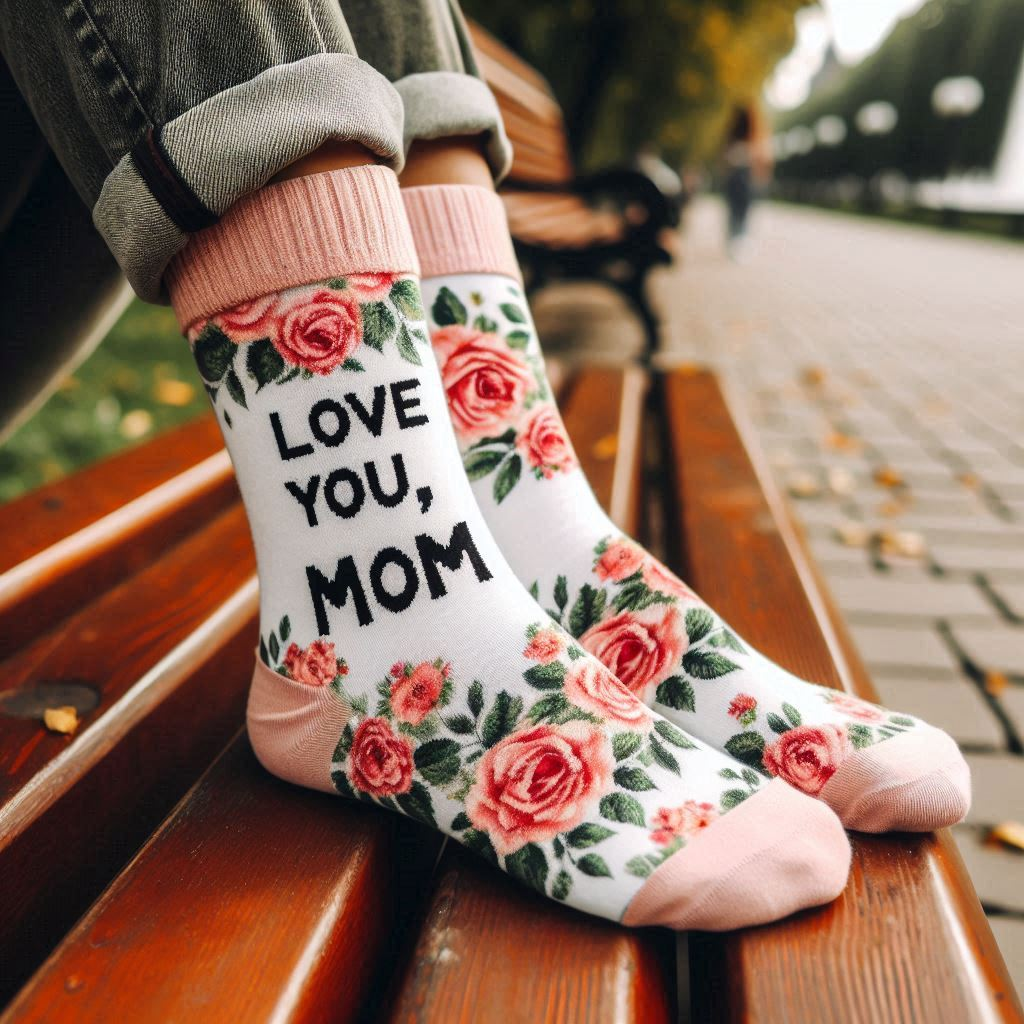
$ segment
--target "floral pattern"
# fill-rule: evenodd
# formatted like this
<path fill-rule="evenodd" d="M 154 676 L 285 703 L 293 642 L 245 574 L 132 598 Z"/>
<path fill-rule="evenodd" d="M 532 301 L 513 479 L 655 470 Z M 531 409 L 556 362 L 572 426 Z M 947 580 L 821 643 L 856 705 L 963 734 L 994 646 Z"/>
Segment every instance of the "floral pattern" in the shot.
<path fill-rule="evenodd" d="M 493 476 L 492 493 L 497 504 L 505 500 L 527 471 L 540 481 L 572 471 L 579 465 L 559 414 L 552 401 L 538 349 L 530 344 L 533 336 L 519 290 L 509 285 L 509 300 L 499 303 L 493 314 L 501 317 L 501 323 L 483 313 L 484 298 L 476 292 L 459 298 L 448 286 L 441 288 L 430 310 L 435 326 L 431 339 L 442 377 L 452 421 L 463 453 L 463 464 L 471 481 Z M 466 305 L 482 310 L 473 316 Z"/>
<path fill-rule="evenodd" d="M 267 386 L 285 384 L 298 377 L 326 376 L 336 371 L 361 372 L 365 368 L 358 356 L 365 347 L 383 352 L 384 346 L 394 344 L 400 357 L 411 364 L 423 365 L 419 346 L 427 344 L 426 334 L 416 323 L 424 318 L 418 283 L 411 277 L 383 273 L 352 275 L 256 298 L 220 313 L 190 329 L 189 340 L 201 375 L 213 403 L 223 389 L 236 405 L 248 409 L 248 395 Z"/>

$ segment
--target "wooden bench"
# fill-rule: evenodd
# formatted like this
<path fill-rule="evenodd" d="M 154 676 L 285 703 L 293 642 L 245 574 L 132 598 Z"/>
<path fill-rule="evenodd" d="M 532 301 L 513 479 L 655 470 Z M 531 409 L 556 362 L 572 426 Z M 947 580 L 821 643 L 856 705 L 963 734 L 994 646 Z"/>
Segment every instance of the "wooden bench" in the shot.
<path fill-rule="evenodd" d="M 496 97 L 514 152 L 513 168 L 501 188 L 517 253 L 524 269 L 528 291 L 532 292 L 556 279 L 594 279 L 619 289 L 643 324 L 648 357 L 657 349 L 658 321 L 646 294 L 646 277 L 653 267 L 671 263 L 675 253 L 675 233 L 671 230 L 679 221 L 679 197 L 666 195 L 646 174 L 628 167 L 614 168 L 589 175 L 578 175 L 572 161 L 562 112 L 544 77 L 477 24 L 469 24 L 480 71 Z"/>
<path fill-rule="evenodd" d="M 214 422 L 208 418 L 0 508 L 0 607 L 6 623 L 0 726 L 0 994 L 3 1023 L 128 1020 L 138 1024 L 172 1021 L 635 1022 L 668 1024 L 688 1009 L 695 1021 L 1022 1021 L 1024 1015 L 949 835 L 858 837 L 852 881 L 837 903 L 770 926 L 722 935 L 676 936 L 663 930 L 630 931 L 542 899 L 456 845 L 406 819 L 287 785 L 262 771 L 241 727 L 256 631 L 254 566 L 239 503 Z M 750 432 L 711 374 L 681 371 L 654 381 L 634 368 L 581 370 L 559 386 L 570 431 L 597 493 L 624 529 L 642 531 L 644 510 L 659 515 L 674 564 L 754 642 L 794 670 L 870 697 L 870 684 L 769 480 Z M 83 722 L 71 738 L 46 731 L 33 714 L 47 696 L 80 703 Z"/>

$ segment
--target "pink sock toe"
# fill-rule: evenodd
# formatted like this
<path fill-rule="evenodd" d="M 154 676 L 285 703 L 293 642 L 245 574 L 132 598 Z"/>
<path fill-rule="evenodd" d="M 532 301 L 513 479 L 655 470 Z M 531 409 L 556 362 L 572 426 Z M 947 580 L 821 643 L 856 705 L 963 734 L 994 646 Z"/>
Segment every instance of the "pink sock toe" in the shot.
<path fill-rule="evenodd" d="M 852 852 L 842 825 L 830 809 L 776 779 L 696 837 L 654 871 L 630 903 L 622 922 L 628 926 L 661 925 L 680 930 L 722 931 L 770 922 L 805 908 L 832 901 L 842 892 L 847 879 Z"/>
<path fill-rule="evenodd" d="M 859 752 L 843 764 L 822 790 L 820 796 L 838 815 L 847 828 L 874 833 L 889 831 L 929 831 L 955 824 L 964 818 L 970 806 L 970 770 L 954 740 L 941 730 L 925 727 L 917 731 L 899 736 Z"/>

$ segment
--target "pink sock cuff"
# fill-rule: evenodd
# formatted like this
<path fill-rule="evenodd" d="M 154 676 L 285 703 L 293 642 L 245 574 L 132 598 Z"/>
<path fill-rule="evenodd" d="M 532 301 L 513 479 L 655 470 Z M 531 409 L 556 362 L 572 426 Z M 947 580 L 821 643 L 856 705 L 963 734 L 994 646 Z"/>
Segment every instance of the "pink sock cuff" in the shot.
<path fill-rule="evenodd" d="M 520 280 L 520 274 L 502 201 L 494 192 L 480 186 L 437 185 L 403 189 L 402 192 L 424 278 L 464 273 L 496 273 Z"/>
<path fill-rule="evenodd" d="M 352 273 L 395 272 L 418 274 L 419 267 L 396 176 L 389 168 L 377 165 L 337 170 L 288 180 L 265 187 L 241 199 L 213 226 L 197 233 L 168 267 L 166 281 L 178 319 L 184 331 L 198 320 L 270 292 Z"/>

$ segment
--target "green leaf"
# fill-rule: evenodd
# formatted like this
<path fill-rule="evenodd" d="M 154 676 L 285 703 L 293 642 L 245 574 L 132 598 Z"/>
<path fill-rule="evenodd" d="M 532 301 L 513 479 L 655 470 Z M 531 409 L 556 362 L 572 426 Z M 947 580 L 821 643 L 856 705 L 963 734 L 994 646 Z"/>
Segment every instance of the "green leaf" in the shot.
<path fill-rule="evenodd" d="M 420 781 L 413 781 L 410 792 L 397 795 L 396 800 L 400 808 L 409 816 L 432 826 L 436 827 L 433 805 L 429 790 Z"/>
<path fill-rule="evenodd" d="M 413 320 L 420 321 L 424 319 L 424 314 L 420 289 L 415 280 L 410 278 L 404 278 L 395 282 L 391 289 L 389 296 L 391 300 L 405 316 Z"/>
<path fill-rule="evenodd" d="M 234 369 L 229 370 L 225 379 L 225 385 L 229 394 L 235 402 L 243 408 L 247 408 L 247 404 L 243 386 Z"/>
<path fill-rule="evenodd" d="M 708 609 L 697 607 L 693 607 L 687 610 L 685 618 L 685 628 L 690 644 L 695 644 L 705 637 L 714 627 L 714 617 Z"/>
<path fill-rule="evenodd" d="M 506 318 L 513 323 L 522 324 L 527 322 L 526 316 L 520 307 L 511 303 L 502 303 L 499 307 Z"/>
<path fill-rule="evenodd" d="M 417 771 L 431 784 L 437 786 L 445 785 L 453 780 L 461 769 L 460 746 L 452 739 L 432 739 L 418 746 L 414 753 L 414 761 Z"/>
<path fill-rule="evenodd" d="M 484 694 L 482 685 L 479 681 L 474 680 L 469 688 L 467 701 L 469 709 L 474 718 L 478 717 L 484 706 Z"/>
<path fill-rule="evenodd" d="M 756 788 L 760 785 L 762 778 L 758 773 L 748 768 L 744 768 L 741 773 L 743 779 L 749 787 Z"/>
<path fill-rule="evenodd" d="M 565 850 L 565 846 L 561 839 L 556 835 L 552 841 L 552 847 L 556 856 L 560 859 L 564 856 Z"/>
<path fill-rule="evenodd" d="M 599 824 L 585 823 L 578 826 L 566 835 L 566 841 L 569 847 L 576 849 L 586 848 L 595 845 L 616 834 L 613 830 Z"/>
<path fill-rule="evenodd" d="M 328 280 L 326 284 L 329 289 L 342 291 L 347 289 L 347 280 L 344 278 L 335 277 Z"/>
<path fill-rule="evenodd" d="M 271 632 L 268 641 L 269 652 L 272 660 L 275 663 L 279 660 L 280 648 L 278 640 L 275 633 Z"/>
<path fill-rule="evenodd" d="M 655 761 L 662 767 L 676 774 L 680 774 L 680 767 L 678 761 L 672 753 L 667 750 L 654 736 L 651 736 L 649 745 Z"/>
<path fill-rule="evenodd" d="M 505 691 L 500 691 L 496 698 L 492 707 L 483 722 L 481 730 L 481 737 L 485 746 L 491 747 L 511 732 L 514 728 L 523 710 L 523 701 L 521 697 L 511 695 Z"/>
<path fill-rule="evenodd" d="M 712 679 L 720 677 L 740 667 L 723 655 L 709 650 L 689 650 L 683 657 L 682 666 L 687 673 L 696 678 L 703 679 Z"/>
<path fill-rule="evenodd" d="M 335 768 L 331 773 L 331 777 L 337 791 L 343 796 L 352 799 L 356 799 L 356 795 L 344 771 Z"/>
<path fill-rule="evenodd" d="M 569 701 L 562 692 L 555 692 L 543 697 L 532 705 L 526 715 L 532 722 L 539 722 L 545 719 L 554 719 L 564 713 L 569 707 Z"/>
<path fill-rule="evenodd" d="M 553 884 L 551 895 L 555 900 L 564 901 L 568 896 L 572 886 L 572 877 L 564 870 L 560 870 L 557 875 Z"/>
<path fill-rule="evenodd" d="M 530 333 L 522 331 L 513 331 L 506 335 L 505 340 L 508 346 L 514 349 L 521 350 L 526 349 L 531 339 Z"/>
<path fill-rule="evenodd" d="M 492 334 L 496 332 L 498 328 L 498 324 L 494 321 L 481 314 L 474 319 L 473 326 L 478 330 L 483 332 Z"/>
<path fill-rule="evenodd" d="M 642 739 L 638 734 L 629 732 L 615 734 L 612 738 L 612 750 L 616 761 L 624 760 L 634 754 L 639 749 L 642 744 Z"/>
<path fill-rule="evenodd" d="M 539 581 L 534 581 L 531 585 L 529 589 L 529 593 L 535 600 L 539 600 Z"/>
<path fill-rule="evenodd" d="M 780 734 L 787 732 L 792 727 L 778 715 L 770 711 L 767 715 L 767 722 L 769 726 L 775 733 Z"/>
<path fill-rule="evenodd" d="M 281 642 L 287 641 L 290 635 L 290 620 L 288 615 L 284 615 L 281 619 L 279 624 L 278 631 Z"/>
<path fill-rule="evenodd" d="M 467 848 L 483 857 L 492 864 L 497 864 L 498 858 L 491 841 L 487 833 L 476 829 L 469 829 L 462 835 L 462 841 Z"/>
<path fill-rule="evenodd" d="M 564 683 L 565 668 L 563 664 L 557 661 L 553 661 L 547 664 L 532 666 L 523 673 L 523 677 L 528 684 L 537 689 L 544 690 L 560 689 Z"/>
<path fill-rule="evenodd" d="M 599 590 L 588 584 L 584 584 L 570 612 L 568 623 L 569 631 L 574 637 L 578 638 L 599 621 L 604 610 L 607 596 L 605 590 Z"/>
<path fill-rule="evenodd" d="M 345 371 L 354 372 L 365 372 L 365 367 L 361 362 L 353 358 L 349 357 L 342 363 L 340 368 Z"/>
<path fill-rule="evenodd" d="M 691 712 L 695 712 L 695 694 L 692 684 L 682 676 L 672 676 L 662 682 L 657 688 L 655 697 L 657 702 L 667 707 Z"/>
<path fill-rule="evenodd" d="M 237 348 L 228 336 L 218 327 L 208 323 L 195 342 L 193 352 L 199 371 L 204 380 L 215 383 L 221 380 L 232 364 Z"/>
<path fill-rule="evenodd" d="M 484 447 L 499 445 L 509 447 L 513 445 L 516 439 L 516 432 L 515 428 L 509 428 L 500 435 L 496 436 L 485 437 L 469 446 L 469 451 Z"/>
<path fill-rule="evenodd" d="M 793 705 L 786 703 L 782 703 L 782 711 L 794 728 L 802 724 L 802 717 L 797 709 Z"/>
<path fill-rule="evenodd" d="M 687 737 L 685 733 L 666 720 L 657 720 L 654 727 L 659 736 L 667 742 L 681 749 L 696 749 L 696 744 Z"/>
<path fill-rule="evenodd" d="M 471 822 L 468 816 L 465 812 L 459 812 L 453 820 L 451 826 L 451 831 L 463 831 L 471 827 Z"/>
<path fill-rule="evenodd" d="M 412 334 L 404 323 L 402 323 L 398 333 L 397 346 L 400 356 L 406 361 L 415 365 L 422 365 L 420 355 L 414 344 Z"/>
<path fill-rule="evenodd" d="M 391 338 L 395 331 L 396 323 L 394 315 L 385 303 L 377 301 L 362 304 L 363 342 L 377 351 L 382 351 L 385 343 Z"/>
<path fill-rule="evenodd" d="M 496 502 L 500 504 L 519 480 L 522 468 L 522 460 L 518 454 L 512 454 L 499 471 L 495 479 L 493 487 L 493 494 Z"/>
<path fill-rule="evenodd" d="M 455 714 L 443 720 L 449 731 L 457 735 L 464 735 L 473 733 L 474 729 L 474 721 L 470 716 L 463 714 Z"/>
<path fill-rule="evenodd" d="M 720 804 L 723 811 L 731 809 L 749 797 L 749 792 L 742 789 L 732 789 L 723 793 L 720 799 Z"/>
<path fill-rule="evenodd" d="M 860 749 L 868 746 L 873 743 L 873 736 L 869 727 L 861 724 L 851 724 L 848 728 L 848 737 L 855 748 Z"/>
<path fill-rule="evenodd" d="M 553 595 L 556 605 L 560 612 L 564 609 L 568 601 L 567 578 L 563 575 L 559 575 L 556 579 Z"/>
<path fill-rule="evenodd" d="M 479 479 L 495 470 L 505 457 L 506 452 L 491 449 L 487 450 L 468 451 L 464 457 L 464 468 L 470 480 L 475 480 Z"/>
<path fill-rule="evenodd" d="M 723 768 L 718 773 L 720 777 L 727 779 L 739 779 L 741 776 L 731 768 Z"/>
<path fill-rule="evenodd" d="M 915 725 L 914 719 L 905 716 L 897 715 L 890 715 L 889 721 L 895 724 L 908 727 Z"/>
<path fill-rule="evenodd" d="M 635 877 L 646 878 L 650 876 L 654 869 L 645 859 L 643 856 L 635 856 L 626 862 L 625 869 L 627 873 Z"/>
<path fill-rule="evenodd" d="M 261 635 L 259 643 L 259 651 L 261 660 L 266 664 L 270 663 L 269 653 L 265 641 Z"/>
<path fill-rule="evenodd" d="M 725 744 L 725 751 L 738 761 L 756 768 L 761 768 L 764 746 L 764 739 L 759 733 L 752 731 L 746 731 L 733 735 Z"/>
<path fill-rule="evenodd" d="M 466 325 L 467 315 L 466 309 L 454 293 L 447 287 L 442 287 L 433 304 L 431 313 L 434 323 L 439 326 L 458 324 Z"/>
<path fill-rule="evenodd" d="M 716 647 L 723 647 L 728 648 L 740 654 L 746 654 L 746 649 L 735 635 L 729 629 L 725 628 L 709 639 L 709 644 Z"/>
<path fill-rule="evenodd" d="M 546 857 L 543 850 L 537 845 L 533 843 L 528 843 L 519 850 L 505 858 L 504 866 L 507 872 L 515 878 L 542 893 L 546 893 L 546 881 L 549 869 Z"/>
<path fill-rule="evenodd" d="M 605 796 L 600 800 L 599 809 L 601 816 L 608 820 L 645 827 L 646 821 L 644 810 L 639 801 L 626 793 L 614 792 Z"/>
<path fill-rule="evenodd" d="M 257 382 L 257 391 L 267 384 L 277 379 L 285 370 L 285 361 L 267 338 L 253 342 L 246 346 L 246 367 L 249 374 Z"/>
<path fill-rule="evenodd" d="M 603 858 L 595 854 L 587 854 L 578 860 L 576 866 L 582 873 L 591 877 L 612 877 L 611 872 Z"/>
<path fill-rule="evenodd" d="M 645 791 L 658 788 L 648 774 L 640 768 L 624 766 L 619 766 L 614 772 L 613 776 L 616 783 L 624 789 L 632 791 Z"/>

